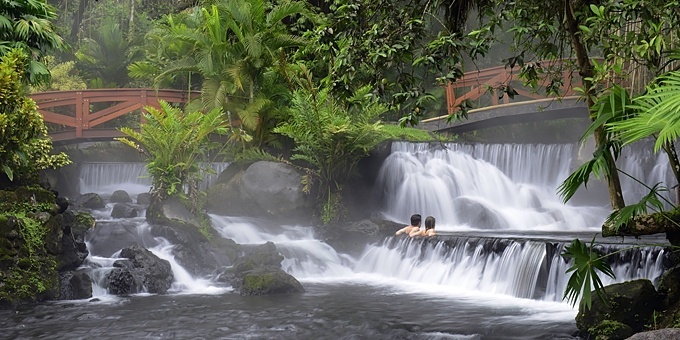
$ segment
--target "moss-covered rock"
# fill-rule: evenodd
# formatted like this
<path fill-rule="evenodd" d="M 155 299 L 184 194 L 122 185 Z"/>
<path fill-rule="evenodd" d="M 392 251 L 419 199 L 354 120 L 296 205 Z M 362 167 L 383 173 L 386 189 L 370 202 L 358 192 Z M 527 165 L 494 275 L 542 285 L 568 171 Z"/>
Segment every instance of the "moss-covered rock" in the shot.
<path fill-rule="evenodd" d="M 59 294 L 59 280 L 58 271 L 65 268 L 74 269 L 78 267 L 87 255 L 82 236 L 78 237 L 72 233 L 75 219 L 72 214 L 56 204 L 57 198 L 53 192 L 37 187 L 19 187 L 14 190 L 0 191 L 0 304 L 11 304 L 57 298 Z"/>
<path fill-rule="evenodd" d="M 596 326 L 589 329 L 589 334 L 595 337 L 596 340 L 622 340 L 627 338 L 634 334 L 634 333 L 631 327 L 627 325 L 620 322 L 609 320 L 605 320 Z"/>
<path fill-rule="evenodd" d="M 645 279 L 640 279 L 611 285 L 604 288 L 605 293 L 604 302 L 594 298 L 590 311 L 583 305 L 580 306 L 578 315 L 576 317 L 576 325 L 582 332 L 587 333 L 605 321 L 618 322 L 630 326 L 635 333 L 643 330 L 645 324 L 649 323 L 651 317 L 655 310 L 659 310 L 661 306 L 661 298 L 650 281 Z M 597 295 L 593 291 L 593 296 Z"/>
<path fill-rule="evenodd" d="M 280 269 L 261 268 L 247 272 L 243 277 L 243 281 L 240 290 L 240 294 L 248 296 L 253 295 L 287 294 L 304 292 L 304 289 L 297 279 Z"/>

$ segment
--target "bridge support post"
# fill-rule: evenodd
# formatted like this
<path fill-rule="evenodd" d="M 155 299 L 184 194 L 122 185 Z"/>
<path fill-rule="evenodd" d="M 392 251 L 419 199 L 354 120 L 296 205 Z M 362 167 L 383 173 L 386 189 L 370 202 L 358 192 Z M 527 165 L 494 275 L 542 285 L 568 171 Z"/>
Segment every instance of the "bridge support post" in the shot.
<path fill-rule="evenodd" d="M 77 91 L 75 97 L 75 116 L 76 124 L 75 128 L 76 132 L 76 137 L 78 138 L 82 137 L 83 123 L 83 110 L 84 112 L 83 92 Z"/>

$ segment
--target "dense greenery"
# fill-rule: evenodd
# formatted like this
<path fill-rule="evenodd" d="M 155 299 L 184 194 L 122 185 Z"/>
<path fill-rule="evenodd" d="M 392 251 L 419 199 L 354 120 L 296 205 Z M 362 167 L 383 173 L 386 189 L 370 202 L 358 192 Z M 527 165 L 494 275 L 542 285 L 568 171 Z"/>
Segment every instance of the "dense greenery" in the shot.
<path fill-rule="evenodd" d="M 15 49 L 0 58 L 0 161 L 2 173 L 15 184 L 34 181 L 38 170 L 58 167 L 68 164 L 69 160 L 65 154 L 51 155 L 52 144 L 47 134 L 47 130 L 42 117 L 33 101 L 26 97 L 24 71 L 29 60 L 21 49 Z"/>
<path fill-rule="evenodd" d="M 337 218 L 342 207 L 341 194 L 344 184 L 353 172 L 359 160 L 366 155 L 381 139 L 381 125 L 377 119 L 386 109 L 371 93 L 370 87 L 361 88 L 345 102 L 340 102 L 332 96 L 329 87 L 316 87 L 311 80 L 311 76 L 308 72 L 302 81 L 303 87 L 294 93 L 291 107 L 289 120 L 278 126 L 274 131 L 292 138 L 296 144 L 292 159 L 304 161 L 313 167 L 313 174 L 321 180 L 319 194 L 324 203 L 321 216 L 326 224 Z"/>
<path fill-rule="evenodd" d="M 201 168 L 200 163 L 213 151 L 221 147 L 221 144 L 211 140 L 211 135 L 226 135 L 226 128 L 222 119 L 223 115 L 220 109 L 214 109 L 206 113 L 195 111 L 186 113 L 164 101 L 160 101 L 160 110 L 153 107 L 146 107 L 145 119 L 146 123 L 141 124 L 140 132 L 123 126 L 120 130 L 131 138 L 119 138 L 118 140 L 138 150 L 146 156 L 149 160 L 147 167 L 153 183 L 152 196 L 159 199 L 163 199 L 173 196 L 186 197 L 193 211 L 197 211 L 199 202 L 199 184 L 206 170 Z"/>
<path fill-rule="evenodd" d="M 32 84 L 44 83 L 48 81 L 50 74 L 43 62 L 43 58 L 49 49 L 60 49 L 64 47 L 63 39 L 57 33 L 51 20 L 57 17 L 55 9 L 44 0 L 1 0 L 0 5 L 0 57 L 15 49 L 23 50 L 30 58 L 23 66 L 28 76 L 24 79 Z"/>
<path fill-rule="evenodd" d="M 63 14 L 59 19 L 61 32 L 67 33 L 73 50 L 55 56 L 55 62 L 69 70 L 58 79 L 79 76 L 91 87 L 132 87 L 149 85 L 201 91 L 200 99 L 189 106 L 188 115 L 164 103 L 160 111 L 151 108 L 141 134 L 125 130 L 136 141 L 124 140 L 148 153 L 155 191 L 160 198 L 181 193 L 196 201 L 197 163 L 214 145 L 206 139 L 207 133 L 227 133 L 242 155 L 267 155 L 263 150 L 294 141 L 292 159 L 309 166 L 308 189 L 318 179 L 324 221 L 330 221 L 341 208 L 342 187 L 359 159 L 380 139 L 403 135 L 391 125 L 382 126 L 378 119 L 414 125 L 423 117 L 442 114 L 437 103 L 443 101 L 440 85 L 454 81 L 473 65 L 500 62 L 492 49 L 507 45 L 512 56 L 502 61 L 508 68 L 518 67 L 527 85 L 542 93 L 562 96 L 564 72 L 579 74 L 584 82 L 579 90 L 588 107 L 592 123 L 582 139 L 594 138 L 597 148 L 592 158 L 567 178 L 558 191 L 566 201 L 594 177 L 606 179 L 613 212 L 604 227 L 613 236 L 649 212 L 667 216 L 663 209 L 674 205 L 658 196 L 665 189 L 651 183 L 649 195 L 631 205 L 624 202 L 615 161 L 624 146 L 643 138 L 656 138 L 655 151 L 666 151 L 676 178 L 680 181 L 680 166 L 674 144 L 680 134 L 677 122 L 679 84 L 677 39 L 680 20 L 680 2 L 673 0 L 538 1 L 470 0 L 405 1 L 369 0 L 288 1 L 284 0 L 219 0 L 163 2 L 156 0 L 53 1 Z M 11 83 L 45 81 L 46 70 L 41 63 L 45 49 L 63 46 L 48 20 L 56 15 L 45 1 L 3 1 L 0 14 L 0 55 L 16 45 L 31 51 L 32 60 L 17 67 L 28 71 L 29 78 L 18 78 L 4 66 L 0 72 Z M 43 138 L 38 145 L 8 133 L 28 129 L 30 136 L 43 134 L 30 104 L 15 100 L 21 96 L 19 85 L 0 88 L 19 105 L 4 109 L 1 151 L 4 173 L 11 178 L 15 172 L 34 173 L 20 166 L 59 165 L 59 159 L 40 163 L 50 149 Z M 609 274 L 605 263 L 582 243 L 573 243 L 565 254 L 575 264 L 566 297 L 589 304 L 589 290 L 599 271 Z M 496 90 L 512 96 L 514 89 L 502 83 Z M 465 106 L 450 118 L 465 118 Z M 639 229 L 635 233 L 658 232 L 659 228 Z M 195 111 L 210 112 L 202 122 Z M 301 79 L 296 74 L 300 69 L 308 70 Z M 467 20 L 474 9 L 477 21 Z M 201 124 L 192 132 L 191 124 Z"/>

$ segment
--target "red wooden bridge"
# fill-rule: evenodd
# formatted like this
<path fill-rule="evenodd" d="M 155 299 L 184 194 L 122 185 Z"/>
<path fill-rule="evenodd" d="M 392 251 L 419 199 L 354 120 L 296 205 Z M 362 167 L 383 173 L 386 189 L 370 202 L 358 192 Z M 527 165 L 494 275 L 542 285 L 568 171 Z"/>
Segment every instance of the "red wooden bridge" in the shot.
<path fill-rule="evenodd" d="M 86 140 L 107 140 L 124 135 L 117 129 L 121 126 L 135 125 L 142 120 L 140 113 L 145 106 L 160 107 L 159 100 L 164 100 L 171 103 L 186 103 L 192 98 L 197 98 L 201 92 L 191 92 L 176 90 L 165 90 L 118 88 L 116 89 L 99 89 L 68 91 L 56 91 L 36 93 L 31 95 L 50 130 L 50 135 L 55 143 Z M 121 117 L 129 118 L 122 120 Z"/>
<path fill-rule="evenodd" d="M 561 71 L 562 85 L 559 90 L 563 97 L 557 99 L 524 87 L 517 70 L 500 66 L 466 73 L 462 78 L 446 86 L 447 115 L 424 120 L 420 127 L 433 131 L 449 131 L 454 132 L 474 129 L 495 124 L 506 124 L 521 121 L 532 115 L 533 119 L 552 119 L 566 117 L 588 117 L 583 104 L 578 102 L 574 88 L 580 86 L 580 81 L 568 71 Z M 91 140 L 107 140 L 124 135 L 117 129 L 122 126 L 137 126 L 141 119 L 140 111 L 147 106 L 159 107 L 158 100 L 163 100 L 173 103 L 186 103 L 192 98 L 197 98 L 201 93 L 172 90 L 118 88 L 34 93 L 32 96 L 50 129 L 50 135 L 56 143 L 64 143 Z M 462 103 L 467 101 L 474 101 L 476 109 L 469 110 L 468 119 L 461 122 L 447 123 L 446 118 L 457 111 Z M 570 61 L 542 62 L 542 67 L 548 69 L 570 69 L 561 66 Z M 512 86 L 517 95 L 512 99 L 502 90 Z"/>

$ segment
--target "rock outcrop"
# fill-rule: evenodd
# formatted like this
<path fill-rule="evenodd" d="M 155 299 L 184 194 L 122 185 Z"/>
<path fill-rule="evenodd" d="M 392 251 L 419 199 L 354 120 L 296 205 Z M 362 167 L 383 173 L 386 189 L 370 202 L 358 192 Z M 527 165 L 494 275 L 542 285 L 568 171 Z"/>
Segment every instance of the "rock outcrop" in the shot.
<path fill-rule="evenodd" d="M 111 294 L 120 295 L 124 295 L 144 292 L 160 294 L 165 294 L 171 286 L 174 278 L 170 264 L 168 261 L 159 258 L 148 250 L 139 246 L 133 246 L 121 250 L 120 257 L 128 259 L 115 261 L 113 265 L 115 268 L 107 276 L 106 287 Z"/>
<path fill-rule="evenodd" d="M 245 169 L 237 172 L 229 168 L 224 172 L 229 171 L 230 179 L 214 186 L 209 190 L 206 205 L 208 211 L 216 214 L 240 216 L 275 218 L 282 220 L 300 222 L 310 222 L 313 214 L 313 199 L 304 192 L 303 179 L 303 174 L 289 164 L 265 161 L 260 161 L 252 164 Z M 222 181 L 226 180 L 223 176 Z"/>

